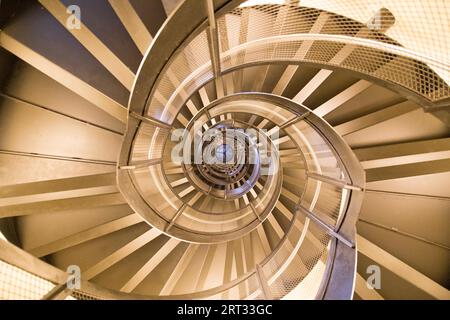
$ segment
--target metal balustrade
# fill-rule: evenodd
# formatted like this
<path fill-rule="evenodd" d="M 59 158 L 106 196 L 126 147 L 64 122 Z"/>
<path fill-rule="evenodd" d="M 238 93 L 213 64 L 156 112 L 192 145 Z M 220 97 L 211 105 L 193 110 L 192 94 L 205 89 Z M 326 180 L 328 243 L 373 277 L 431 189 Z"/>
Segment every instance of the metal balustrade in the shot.
<path fill-rule="evenodd" d="M 355 226 L 364 193 L 365 175 L 358 161 L 344 140 L 320 117 L 302 105 L 301 93 L 291 100 L 279 97 L 299 65 L 306 64 L 349 71 L 411 96 L 430 108 L 450 97 L 450 88 L 442 74 L 450 71 L 448 63 L 439 57 L 428 57 L 413 48 L 402 46 L 398 30 L 391 34 L 386 31 L 394 25 L 395 18 L 387 9 L 380 11 L 375 29 L 359 20 L 325 10 L 325 6 L 300 6 L 267 4 L 257 5 L 242 5 L 243 1 L 211 0 L 186 0 L 184 4 L 173 14 L 155 39 L 142 64 L 130 103 L 127 128 L 119 160 L 118 173 L 119 187 L 133 209 L 153 226 L 172 236 L 194 243 L 220 242 L 247 234 L 268 217 L 272 210 L 278 210 L 289 226 L 273 251 L 261 262 L 236 279 L 210 289 L 178 295 L 143 296 L 109 290 L 83 280 L 81 289 L 68 292 L 63 298 L 88 299 L 320 299 L 352 298 L 356 263 Z M 254 204 L 245 203 L 227 216 L 214 228 L 205 228 L 213 219 L 176 192 L 177 181 L 167 178 L 168 172 L 185 173 L 167 165 L 170 132 L 181 125 L 190 130 L 191 121 L 201 119 L 206 125 L 218 119 L 223 122 L 229 113 L 239 113 L 239 103 L 246 105 L 251 112 L 277 127 L 294 146 L 306 179 L 306 188 L 290 208 L 277 204 L 281 187 L 274 182 L 264 194 L 276 195 L 262 204 L 270 208 L 258 214 Z M 0 242 L 0 299 L 35 299 L 52 297 L 51 292 L 65 284 L 67 274 L 48 265 L 6 242 Z M 245 68 L 257 65 L 267 67 L 277 64 L 289 65 L 272 95 L 262 93 L 261 84 L 255 81 L 260 90 L 252 93 L 235 92 L 236 83 L 226 79 L 233 72 L 239 82 Z M 199 94 L 205 107 L 201 110 L 191 110 L 188 105 L 194 94 Z M 193 115 L 189 120 L 182 112 L 188 109 Z M 237 119 L 250 128 L 250 120 Z M 209 101 L 206 89 L 213 98 Z M 175 27 L 185 25 L 182 31 Z"/>

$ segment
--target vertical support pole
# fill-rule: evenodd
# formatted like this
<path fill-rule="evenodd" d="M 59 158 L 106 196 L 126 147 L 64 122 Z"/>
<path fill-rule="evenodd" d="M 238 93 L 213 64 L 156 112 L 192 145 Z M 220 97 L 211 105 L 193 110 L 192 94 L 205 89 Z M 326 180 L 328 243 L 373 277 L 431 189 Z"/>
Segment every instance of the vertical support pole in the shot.
<path fill-rule="evenodd" d="M 165 229 L 165 232 L 167 232 L 172 228 L 175 223 L 176 219 L 183 213 L 187 206 L 187 205 L 185 202 L 178 210 L 170 222 Z"/>
<path fill-rule="evenodd" d="M 217 99 L 224 97 L 224 89 L 223 80 L 221 72 L 220 56 L 219 39 L 217 24 L 216 18 L 215 17 L 214 0 L 206 0 L 207 5 L 209 26 L 208 31 L 208 40 L 212 66 L 215 82 L 216 91 Z"/>
<path fill-rule="evenodd" d="M 265 277 L 262 269 L 260 265 L 258 264 L 256 267 L 256 273 L 261 290 L 263 294 L 264 299 L 267 300 L 272 300 L 273 298 L 269 287 L 267 281 Z"/>

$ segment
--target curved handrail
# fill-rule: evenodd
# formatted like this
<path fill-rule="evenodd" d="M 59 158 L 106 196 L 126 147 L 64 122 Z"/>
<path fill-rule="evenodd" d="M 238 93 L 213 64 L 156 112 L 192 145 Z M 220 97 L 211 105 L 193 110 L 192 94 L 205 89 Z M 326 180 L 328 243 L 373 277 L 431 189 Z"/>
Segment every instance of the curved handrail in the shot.
<path fill-rule="evenodd" d="M 205 26 L 207 14 L 199 14 L 199 9 L 206 8 L 205 4 L 197 0 L 186 0 L 166 23 L 164 28 L 162 28 L 140 67 L 139 76 L 134 84 L 133 95 L 130 101 L 129 111 L 141 114 L 145 107 L 156 83 L 158 74 L 163 71 L 171 57 L 178 51 L 186 39 L 190 37 L 199 26 Z M 306 108 L 280 96 L 260 94 L 246 94 L 245 98 L 260 99 L 277 103 L 298 113 L 298 109 L 303 109 L 302 115 L 308 113 L 307 117 L 303 120 L 314 126 L 337 152 L 342 162 L 346 164 L 344 168 L 348 171 L 346 177 L 350 177 L 350 182 L 360 186 L 364 185 L 364 178 L 358 167 L 359 163 L 343 140 L 339 137 L 329 125 Z M 241 277 L 221 286 L 192 294 L 161 297 L 148 296 L 144 298 L 169 298 L 173 299 L 190 298 L 205 298 L 224 292 L 240 285 L 255 275 L 257 271 L 252 270 Z M 336 259 L 338 250 L 343 246 L 337 239 L 330 252 L 331 259 L 327 260 L 327 270 L 318 296 L 327 297 L 327 291 L 333 284 L 334 279 L 332 275 L 334 270 L 342 263 Z M 349 239 L 354 239 L 354 220 L 359 210 L 360 201 L 353 201 L 353 208 L 350 204 L 343 216 L 352 218 L 343 218 L 334 231 Z M 115 297 L 114 291 L 99 288 L 88 282 L 84 282 L 84 292 L 98 297 L 102 296 L 101 292 L 109 292 L 106 297 Z M 261 265 L 263 266 L 271 262 L 280 248 L 288 241 L 293 231 L 297 216 L 296 211 L 291 226 L 279 246 Z M 219 12 L 227 12 L 242 1 L 233 1 L 217 0 L 214 7 Z M 136 123 L 129 117 L 126 139 L 133 139 L 136 133 Z M 186 34 L 180 33 L 178 29 L 172 26 L 186 20 Z M 119 166 L 128 163 L 128 152 L 122 152 L 119 161 Z M 343 263 L 355 268 L 355 261 L 351 259 L 351 254 L 355 254 L 354 249 Z M 139 297 L 139 295 L 128 295 L 117 293 L 116 297 Z M 353 291 L 347 290 L 341 297 L 350 297 Z M 292 254 L 296 254 L 295 249 L 286 261 L 286 265 L 292 261 Z M 355 272 L 346 272 L 351 275 Z M 150 75 L 146 71 L 151 70 Z M 236 97 L 226 97 L 230 99 Z M 280 267 L 284 270 L 285 266 Z"/>
<path fill-rule="evenodd" d="M 182 18 L 178 11 L 167 23 L 158 36 L 141 65 L 139 75 L 135 84 L 135 91 L 129 105 L 130 112 L 136 113 L 145 117 L 143 113 L 155 93 L 160 79 L 157 75 L 162 74 L 170 68 L 170 63 L 183 49 L 185 43 L 194 38 L 203 30 L 207 29 L 206 18 L 205 14 L 196 16 L 195 22 L 190 24 L 191 28 L 183 29 L 187 34 L 183 37 L 177 37 L 171 45 L 161 41 L 175 31 L 168 31 L 169 26 L 179 24 Z M 358 162 L 346 144 L 334 131 L 330 126 L 317 116 L 313 115 L 306 121 L 321 133 L 334 151 L 338 149 L 340 153 L 349 153 L 340 157 L 340 164 L 345 163 L 346 178 L 352 177 L 346 183 L 364 186 L 364 176 Z M 354 244 L 354 228 L 360 204 L 361 197 L 353 197 L 354 201 L 360 203 L 351 205 L 352 201 L 346 202 L 347 208 L 340 218 L 334 230 L 330 227 L 333 233 L 340 234 L 343 239 L 349 239 L 346 243 Z M 129 118 L 127 133 L 119 161 L 119 165 L 127 165 L 131 142 L 135 135 L 139 122 Z M 118 175 L 119 186 L 122 185 L 121 190 L 126 193 L 134 188 L 133 183 L 128 180 L 127 173 L 119 170 Z M 277 96 L 272 96 L 268 101 L 281 100 L 283 107 L 289 108 L 296 114 L 300 106 L 287 99 Z M 145 200 L 139 197 L 133 200 L 133 204 L 136 211 L 148 212 L 144 215 L 151 215 L 151 209 L 145 204 Z M 218 11 L 218 15 L 228 12 L 242 1 L 221 1 L 222 7 Z M 195 3 L 189 0 L 179 8 L 179 12 L 187 12 L 189 6 L 196 7 L 198 12 L 205 7 L 205 3 L 199 2 Z M 165 52 L 164 64 L 157 60 L 154 64 L 149 63 L 161 55 Z M 246 96 L 258 99 L 268 99 L 269 96 L 250 94 Z M 212 68 L 212 57 L 202 68 Z M 182 87 L 183 81 L 187 83 L 186 79 L 180 79 L 181 83 L 178 88 Z M 155 224 L 155 226 L 161 229 L 164 223 L 162 221 L 161 225 Z M 331 273 L 332 267 L 328 264 L 327 271 Z M 337 243 L 333 248 L 339 249 L 341 244 Z M 329 280 L 326 285 L 322 286 L 325 293 Z M 351 265 L 355 265 L 355 260 L 353 256 Z M 307 109 L 303 111 L 311 114 L 311 110 Z M 238 285 L 247 278 L 235 283 Z M 351 293 L 346 293 L 347 297 L 351 297 Z M 183 90 L 176 89 L 180 94 Z M 201 20 L 198 16 L 203 17 L 203 23 Z M 231 99 L 229 96 L 223 99 Z M 217 2 L 215 8 L 218 9 Z M 331 256 L 335 256 L 333 251 Z M 221 290 L 226 287 L 221 286 Z"/>

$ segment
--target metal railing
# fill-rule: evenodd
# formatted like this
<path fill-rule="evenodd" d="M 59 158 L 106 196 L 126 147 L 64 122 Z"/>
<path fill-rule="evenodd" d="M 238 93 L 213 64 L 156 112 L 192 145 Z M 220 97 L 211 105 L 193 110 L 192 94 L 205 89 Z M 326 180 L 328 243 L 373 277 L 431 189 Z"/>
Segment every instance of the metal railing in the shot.
<path fill-rule="evenodd" d="M 264 5 L 253 7 L 238 7 L 244 1 L 209 1 L 187 0 L 171 17 L 159 33 L 143 62 L 130 103 L 129 125 L 119 163 L 125 167 L 130 164 L 131 141 L 136 134 L 139 123 L 146 121 L 156 128 L 168 130 L 180 110 L 192 94 L 209 83 L 214 82 L 217 100 L 227 95 L 229 87 L 223 82 L 223 76 L 231 72 L 241 72 L 243 68 L 257 64 L 264 65 L 279 63 L 296 66 L 306 63 L 318 66 L 355 71 L 360 77 L 369 79 L 412 97 L 428 107 L 450 97 L 449 85 L 435 70 L 450 70 L 448 62 L 433 58 L 404 47 L 396 40 L 389 37 L 384 30 L 372 30 L 361 22 L 322 9 L 276 5 Z M 75 298 L 137 299 L 152 299 L 271 298 L 350 298 L 353 292 L 353 278 L 355 270 L 355 225 L 362 199 L 365 179 L 359 163 L 343 140 L 320 118 L 302 106 L 280 96 L 249 94 L 246 98 L 265 99 L 296 111 L 301 107 L 307 116 L 285 129 L 289 132 L 297 130 L 305 136 L 305 141 L 297 141 L 306 158 L 308 179 L 306 189 L 296 211 L 292 213 L 289 229 L 276 249 L 253 270 L 222 286 L 191 294 L 168 296 L 142 296 L 111 291 L 83 281 L 82 290 L 72 293 Z M 38 277 L 36 289 L 25 289 L 35 292 L 34 298 L 52 288 L 49 284 L 60 285 L 65 275 L 62 271 L 47 270 L 34 275 Z M 0 256 L 8 273 L 26 271 L 33 274 L 36 261 L 16 264 L 10 257 Z M 322 27 L 314 33 L 309 32 L 320 17 L 324 19 Z M 137 212 L 148 210 L 144 204 L 138 204 Z M 119 178 L 126 178 L 127 172 L 119 171 Z M 125 188 L 132 188 L 131 181 L 125 181 Z M 387 15 L 385 21 L 381 20 L 381 25 L 390 21 Z M 226 38 L 231 34 L 237 35 L 235 39 Z M 242 24 L 242 19 L 249 19 L 247 24 Z M 154 159 L 160 159 L 162 155 L 156 154 Z M 330 157 L 335 163 L 330 165 Z"/>
<path fill-rule="evenodd" d="M 310 140 L 321 140 L 321 146 L 310 145 L 307 137 L 303 143 L 303 154 L 308 155 L 308 183 L 311 193 L 305 195 L 298 208 L 305 217 L 308 226 L 314 225 L 315 232 L 293 228 L 280 247 L 256 269 L 229 284 L 209 290 L 167 298 L 264 297 L 264 293 L 277 298 L 286 296 L 304 281 L 314 283 L 317 287 L 306 294 L 310 298 L 348 298 L 352 296 L 355 264 L 354 229 L 362 198 L 364 175 L 359 163 L 343 140 L 319 117 L 312 115 L 285 129 L 310 135 Z M 172 126 L 179 111 L 193 94 L 209 83 L 214 83 L 216 99 L 221 100 L 229 91 L 222 81 L 226 72 L 238 72 L 252 61 L 245 61 L 248 50 L 242 48 L 237 51 L 229 47 L 224 52 L 223 29 L 225 16 L 234 12 L 241 1 L 187 1 L 174 14 L 161 30 L 141 67 L 140 75 L 135 84 L 135 92 L 130 101 L 130 113 L 137 114 L 149 124 L 153 125 L 153 132 L 164 126 Z M 165 219 L 155 220 L 153 211 L 139 194 L 129 172 L 118 170 L 119 186 L 126 197 L 132 198 L 135 210 L 148 218 L 155 227 L 164 228 Z M 132 143 L 141 122 L 132 116 L 129 123 L 119 162 L 119 166 L 128 167 L 132 151 Z M 312 111 L 279 96 L 262 97 L 255 94 L 254 98 L 272 101 L 277 100 L 283 108 L 287 106 L 296 112 L 303 108 L 306 114 Z M 174 34 L 175 26 L 186 22 L 184 35 Z M 270 58 L 262 63 L 277 61 L 276 49 L 272 48 Z M 348 277 L 334 276 L 339 270 L 346 270 Z M 324 160 L 318 154 L 334 158 L 334 165 L 329 166 L 329 158 Z M 266 290 L 254 285 L 267 280 Z M 314 150 L 318 148 L 328 147 L 328 154 Z M 195 15 L 191 21 L 186 21 L 185 17 L 195 11 Z M 293 230 L 297 230 L 298 241 L 292 241 Z M 307 247 L 310 240 L 315 239 L 316 246 Z M 152 157 L 159 159 L 163 158 L 162 151 Z M 254 61 L 260 63 L 262 58 L 255 55 Z M 334 261 L 339 252 L 342 261 Z M 164 62 L 155 59 L 162 56 L 166 57 Z M 291 221 L 292 225 L 299 223 L 297 218 Z M 264 41 L 270 44 L 270 39 L 265 36 Z M 330 292 L 333 287 L 341 288 Z M 248 24 L 248 31 L 254 27 Z M 216 15 L 210 14 L 214 8 Z M 298 275 L 295 270 L 303 270 Z M 255 27 L 256 32 L 263 31 Z"/>
<path fill-rule="evenodd" d="M 83 281 L 81 289 L 66 293 L 77 299 L 262 299 L 301 298 L 305 299 L 324 298 L 351 298 L 353 291 L 353 276 L 355 271 L 354 222 L 358 214 L 364 181 L 364 175 L 359 163 L 343 140 L 323 120 L 316 116 L 307 108 L 282 97 L 265 94 L 243 94 L 225 98 L 225 100 L 272 102 L 274 108 L 280 106 L 298 114 L 299 121 L 293 121 L 285 129 L 294 137 L 293 132 L 300 132 L 304 139 L 294 139 L 305 157 L 307 166 L 307 180 L 306 187 L 294 211 L 287 210 L 284 214 L 290 222 L 290 226 L 278 245 L 269 256 L 257 265 L 255 269 L 230 282 L 218 287 L 203 291 L 183 295 L 161 296 L 143 296 L 121 293 L 99 287 L 92 283 Z M 6 242 L 1 242 L 0 260 L 8 273 L 4 273 L 0 279 L 0 287 L 7 288 L 4 292 L 12 292 L 2 298 L 31 298 L 48 297 L 52 290 L 61 289 L 67 279 L 66 273 L 53 267 Z M 345 286 L 339 285 L 340 292 L 328 290 L 337 280 L 346 282 L 350 287 L 345 290 Z M 340 273 L 338 277 L 333 277 L 333 272 L 343 266 L 350 267 L 345 274 Z M 19 277 L 27 279 L 26 284 L 21 284 Z M 338 249 L 347 254 L 337 256 Z"/>

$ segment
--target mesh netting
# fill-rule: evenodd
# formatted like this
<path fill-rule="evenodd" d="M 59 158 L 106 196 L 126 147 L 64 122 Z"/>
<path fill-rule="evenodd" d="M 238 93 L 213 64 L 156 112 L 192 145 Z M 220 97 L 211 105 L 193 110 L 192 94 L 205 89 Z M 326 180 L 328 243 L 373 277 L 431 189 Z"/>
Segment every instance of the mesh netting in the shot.
<path fill-rule="evenodd" d="M 5 262 L 0 260 L 0 300 L 34 300 L 41 299 L 54 288 L 54 285 L 50 282 Z"/>
<path fill-rule="evenodd" d="M 309 62 L 341 67 L 363 73 L 403 86 L 432 101 L 436 101 L 450 96 L 450 67 L 448 63 L 450 30 L 448 26 L 449 17 L 448 8 L 443 8 L 442 12 L 437 12 L 438 4 L 427 1 L 421 2 L 400 1 L 364 1 L 366 5 L 359 5 L 354 1 L 301 1 L 302 6 L 270 5 L 242 6 L 218 19 L 220 42 L 224 70 L 251 63 L 269 62 L 276 60 Z M 341 36 L 334 41 L 322 40 L 324 35 Z M 413 24 L 405 22 L 418 17 L 424 18 Z M 443 37 L 430 44 L 429 38 L 436 38 L 436 34 Z M 411 29 L 419 31 L 417 38 L 412 38 Z M 302 39 L 302 35 L 309 35 L 308 40 Z M 417 28 L 421 24 L 427 31 Z M 441 20 L 428 20 L 437 17 Z M 360 42 L 364 39 L 372 42 Z M 433 34 L 429 29 L 437 31 Z M 258 1 L 262 3 L 271 1 Z"/>

